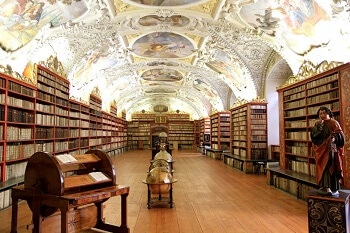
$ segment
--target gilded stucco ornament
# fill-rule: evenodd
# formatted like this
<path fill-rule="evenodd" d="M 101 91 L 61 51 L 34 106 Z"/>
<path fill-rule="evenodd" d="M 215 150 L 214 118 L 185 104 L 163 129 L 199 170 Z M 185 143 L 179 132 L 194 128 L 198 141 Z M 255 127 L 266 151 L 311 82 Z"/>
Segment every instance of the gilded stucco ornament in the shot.
<path fill-rule="evenodd" d="M 17 72 L 13 70 L 11 66 L 9 65 L 5 65 L 5 66 L 0 64 L 0 73 L 2 73 L 10 76 L 16 79 L 18 79 L 31 84 L 35 84 L 34 80 L 31 79 L 24 76 L 23 76 Z"/>
<path fill-rule="evenodd" d="M 326 71 L 334 68 L 345 63 L 341 62 L 337 62 L 335 61 L 327 62 L 329 61 L 324 61 L 317 65 L 315 65 L 310 61 L 304 61 L 304 63 L 300 66 L 298 74 L 294 76 L 294 75 L 288 78 L 288 79 L 284 84 L 277 88 L 278 89 L 283 88 L 298 82 L 309 78 Z"/>
<path fill-rule="evenodd" d="M 57 74 L 66 79 L 67 79 L 67 77 L 64 71 L 64 69 L 61 61 L 58 60 L 57 56 L 55 56 L 51 55 L 46 61 L 39 61 L 38 65 L 39 64 L 47 68 L 53 72 Z"/>
<path fill-rule="evenodd" d="M 101 93 L 98 87 L 94 87 L 92 91 L 91 92 L 92 95 L 99 97 L 101 97 Z"/>

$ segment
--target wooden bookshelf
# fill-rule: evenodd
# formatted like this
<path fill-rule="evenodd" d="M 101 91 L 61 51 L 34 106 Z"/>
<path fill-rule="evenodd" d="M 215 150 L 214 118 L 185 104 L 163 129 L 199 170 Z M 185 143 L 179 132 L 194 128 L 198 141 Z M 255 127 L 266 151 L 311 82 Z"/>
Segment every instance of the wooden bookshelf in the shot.
<path fill-rule="evenodd" d="M 204 118 L 200 119 L 200 140 L 203 144 L 203 146 L 210 146 L 210 137 L 211 129 L 210 118 L 208 117 L 206 118 Z"/>
<path fill-rule="evenodd" d="M 201 144 L 200 137 L 200 120 L 194 120 L 193 125 L 194 123 L 194 144 L 195 146 L 199 146 Z"/>
<path fill-rule="evenodd" d="M 350 106 L 348 99 L 347 90 L 350 84 L 350 64 L 345 64 L 337 67 L 298 82 L 278 88 L 279 103 L 280 127 L 280 169 L 283 171 L 288 171 L 292 172 L 291 177 L 304 176 L 310 180 L 315 180 L 315 160 L 312 151 L 312 145 L 309 134 L 312 127 L 318 119 L 317 112 L 320 106 L 325 106 L 331 109 L 335 116 L 335 119 L 339 121 L 345 135 L 349 135 L 350 131 L 347 110 Z M 344 173 L 344 186 L 350 188 L 350 171 L 347 164 L 350 164 L 349 151 L 345 150 Z M 350 142 L 346 138 L 345 148 L 349 147 Z M 315 185 L 314 181 L 309 183 L 309 186 Z"/>
<path fill-rule="evenodd" d="M 89 145 L 91 148 L 98 149 L 103 149 L 102 136 L 103 138 L 102 123 L 102 102 L 101 98 L 95 95 L 91 94 L 90 96 L 89 103 L 90 108 L 89 121 L 89 126 L 90 130 L 89 135 Z"/>
<path fill-rule="evenodd" d="M 230 116 L 230 112 L 219 112 L 210 116 L 211 133 L 210 137 L 211 141 L 211 149 L 220 150 L 230 150 L 230 143 L 231 125 L 230 121 L 231 117 Z"/>
<path fill-rule="evenodd" d="M 194 142 L 194 121 L 190 120 L 189 114 L 173 113 L 152 114 L 148 113 L 138 113 L 132 115 L 132 121 L 128 122 L 128 128 L 127 132 L 128 142 L 128 147 L 135 149 L 150 149 L 152 145 L 152 135 L 154 133 L 152 129 L 159 127 L 163 129 L 161 130 L 168 133 L 168 140 L 169 144 L 177 146 L 178 144 L 178 148 L 193 148 Z"/>
<path fill-rule="evenodd" d="M 109 156 L 124 152 L 127 142 L 127 120 L 117 117 L 117 109 L 111 107 L 111 113 L 102 114 L 101 105 L 101 100 L 94 95 L 90 104 L 83 103 L 69 99 L 69 82 L 58 75 L 42 66 L 37 65 L 37 85 L 27 81 L 11 77 L 5 74 L 0 74 L 0 181 L 1 185 L 0 198 L 6 200 L 4 208 L 11 204 L 9 192 L 12 184 L 19 184 L 23 177 L 28 160 L 35 151 L 44 151 L 55 155 L 65 153 L 74 154 L 84 154 L 87 150 L 98 148 L 104 150 Z"/>
<path fill-rule="evenodd" d="M 278 145 L 270 145 L 270 158 L 268 159 L 279 161 L 280 159 L 280 146 Z"/>
<path fill-rule="evenodd" d="M 267 103 L 254 102 L 250 102 L 231 109 L 231 115 L 232 123 L 231 148 L 230 150 L 231 154 L 246 158 L 250 160 L 255 159 L 267 159 L 268 154 L 267 153 L 268 148 L 267 145 Z"/>
<path fill-rule="evenodd" d="M 2 110 L 1 117 L 2 122 L 0 126 L 1 134 L 1 142 L 0 146 L 1 152 L 0 181 L 4 181 L 18 178 L 23 176 L 28 157 L 35 151 L 35 143 L 34 139 L 35 125 L 35 105 L 36 87 L 16 79 L 4 75 L 1 79 L 1 96 L 2 94 L 1 106 Z"/>
<path fill-rule="evenodd" d="M 194 142 L 194 122 L 190 121 L 190 117 L 189 114 L 185 114 L 177 113 L 175 114 L 166 114 L 168 125 L 168 141 L 170 145 L 173 145 L 174 149 L 178 148 L 179 149 L 189 149 L 193 148 Z"/>

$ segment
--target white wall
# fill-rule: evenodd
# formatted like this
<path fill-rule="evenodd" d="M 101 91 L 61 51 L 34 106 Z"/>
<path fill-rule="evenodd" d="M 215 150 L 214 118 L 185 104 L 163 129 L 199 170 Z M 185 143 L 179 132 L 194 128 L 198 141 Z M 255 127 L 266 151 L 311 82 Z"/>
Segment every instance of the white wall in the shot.
<path fill-rule="evenodd" d="M 280 144 L 279 139 L 279 115 L 278 98 L 278 94 L 276 90 L 276 88 L 282 85 L 286 81 L 285 79 L 277 78 L 273 78 L 269 77 L 266 82 L 266 87 L 265 91 L 266 95 L 266 99 L 268 103 L 267 107 L 268 121 L 268 145 L 278 145 Z"/>

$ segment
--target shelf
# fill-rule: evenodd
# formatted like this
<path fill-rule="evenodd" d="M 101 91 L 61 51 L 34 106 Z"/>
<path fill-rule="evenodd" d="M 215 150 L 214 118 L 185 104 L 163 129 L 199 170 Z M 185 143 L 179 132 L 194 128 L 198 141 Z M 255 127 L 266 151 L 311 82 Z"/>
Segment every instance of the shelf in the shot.
<path fill-rule="evenodd" d="M 315 173 L 315 161 L 312 152 L 312 144 L 310 138 L 310 130 L 318 119 L 317 112 L 320 106 L 325 106 L 332 110 L 335 119 L 337 119 L 342 127 L 345 135 L 349 134 L 349 130 L 346 123 L 348 121 L 345 114 L 340 111 L 343 109 L 348 109 L 349 105 L 345 93 L 349 84 L 349 80 L 350 64 L 345 64 L 332 69 L 284 87 L 277 90 L 279 98 L 280 108 L 280 144 L 279 151 L 274 151 L 271 146 L 271 156 L 280 156 L 281 164 L 281 171 L 290 172 L 292 179 L 295 174 L 302 174 L 310 179 L 314 179 Z M 350 160 L 345 150 L 344 173 L 344 177 L 345 187 L 350 187 L 350 172 L 345 164 L 349 164 Z"/>

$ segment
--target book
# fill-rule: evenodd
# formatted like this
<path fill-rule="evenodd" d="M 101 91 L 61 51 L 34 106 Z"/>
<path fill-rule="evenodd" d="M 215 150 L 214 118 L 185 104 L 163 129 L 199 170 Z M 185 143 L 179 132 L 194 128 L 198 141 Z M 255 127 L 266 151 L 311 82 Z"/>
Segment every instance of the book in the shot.
<path fill-rule="evenodd" d="M 77 162 L 77 161 L 72 155 L 68 154 L 60 154 L 62 155 L 58 155 L 54 157 L 60 162 L 64 164 L 64 163 L 68 163 Z"/>
<path fill-rule="evenodd" d="M 109 180 L 109 179 L 104 173 L 100 172 L 93 172 L 89 173 L 89 175 L 93 180 L 97 182 L 100 181 Z"/>

